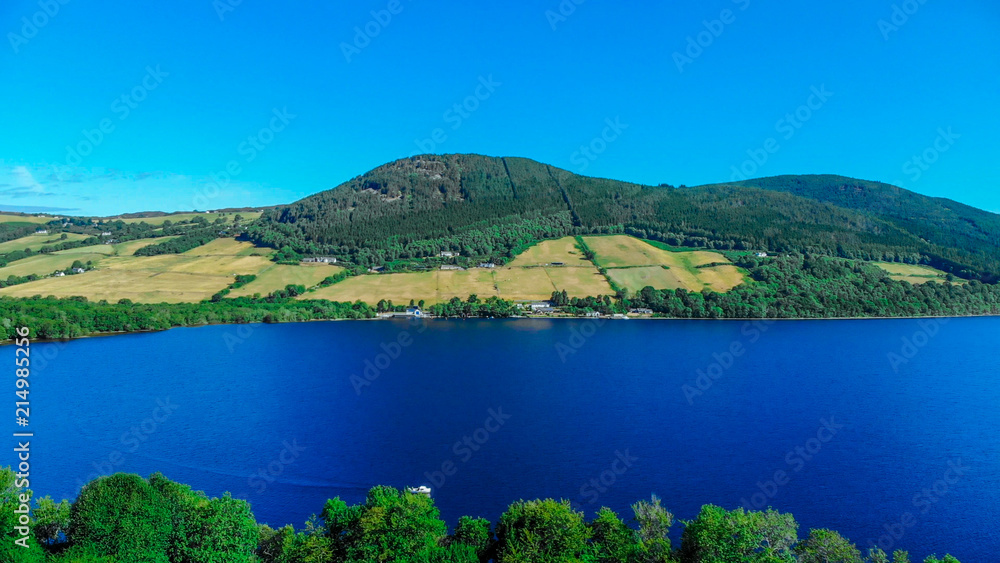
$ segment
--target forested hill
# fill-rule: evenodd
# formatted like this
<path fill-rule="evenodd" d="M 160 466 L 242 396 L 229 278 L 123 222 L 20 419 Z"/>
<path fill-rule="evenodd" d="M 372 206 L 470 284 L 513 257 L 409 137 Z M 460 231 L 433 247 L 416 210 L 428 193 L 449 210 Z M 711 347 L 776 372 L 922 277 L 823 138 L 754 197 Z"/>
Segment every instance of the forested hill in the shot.
<path fill-rule="evenodd" d="M 945 200 L 925 197 L 899 188 L 833 176 L 778 177 L 740 183 L 681 188 L 664 185 L 656 187 L 582 176 L 524 158 L 499 158 L 474 155 L 423 155 L 388 163 L 332 189 L 266 212 L 247 232 L 254 242 L 295 253 L 331 255 L 365 267 L 432 256 L 446 250 L 502 263 L 531 241 L 571 234 L 623 232 L 676 245 L 741 250 L 804 251 L 856 258 L 927 263 L 966 278 L 994 282 L 1000 279 L 1000 216 Z"/>
<path fill-rule="evenodd" d="M 799 176 L 778 176 L 738 182 L 733 185 L 780 191 L 836 205 L 840 207 L 868 212 L 881 217 L 907 231 L 944 246 L 955 247 L 978 253 L 995 254 L 1000 246 L 1000 215 L 975 208 L 949 199 L 924 196 L 892 185 L 832 175 L 803 175 Z"/>

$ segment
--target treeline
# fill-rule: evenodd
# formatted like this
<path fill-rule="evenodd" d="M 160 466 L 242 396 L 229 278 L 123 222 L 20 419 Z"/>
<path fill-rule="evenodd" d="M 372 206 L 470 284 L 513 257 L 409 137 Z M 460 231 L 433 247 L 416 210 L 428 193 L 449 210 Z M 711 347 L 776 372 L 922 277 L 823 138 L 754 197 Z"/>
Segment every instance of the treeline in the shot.
<path fill-rule="evenodd" d="M 360 302 L 346 303 L 323 301 L 299 301 L 292 299 L 271 297 L 257 300 L 249 298 L 226 299 L 216 302 L 168 304 L 137 304 L 125 299 L 115 303 L 88 301 L 84 298 L 74 297 L 62 299 L 46 298 L 19 299 L 0 296 L 0 318 L 9 319 L 11 323 L 0 326 L 0 340 L 13 339 L 15 327 L 26 326 L 30 328 L 32 338 L 51 339 L 76 338 L 93 334 L 163 330 L 175 327 L 226 324 L 295 322 L 318 320 L 373 318 L 376 313 L 369 305 Z"/>
<path fill-rule="evenodd" d="M 785 256 L 760 259 L 750 256 L 739 257 L 735 263 L 748 271 L 752 281 L 724 293 L 677 290 L 657 290 L 648 287 L 633 294 L 625 293 L 620 300 L 622 307 L 643 307 L 665 316 L 683 318 L 816 318 L 863 317 L 954 316 L 1000 314 L 1000 286 L 987 284 L 974 280 L 967 283 L 940 283 L 930 282 L 917 285 L 891 279 L 885 271 L 871 264 L 808 254 L 793 254 Z"/>
<path fill-rule="evenodd" d="M 15 222 L 6 222 L 4 223 L 0 223 L 0 242 L 5 242 L 26 236 L 36 231 L 39 225 L 29 223 Z"/>
<path fill-rule="evenodd" d="M 76 500 L 56 503 L 48 497 L 22 502 L 19 494 L 31 494 L 15 487 L 15 473 L 9 469 L 0 469 L 0 556 L 5 563 L 449 563 L 735 563 L 912 563 L 909 553 L 899 550 L 890 555 L 875 546 L 865 552 L 833 530 L 812 529 L 802 538 L 793 515 L 770 510 L 762 511 L 729 510 L 706 504 L 693 520 L 678 523 L 656 496 L 633 504 L 628 522 L 605 506 L 589 521 L 566 500 L 522 500 L 511 504 L 496 522 L 467 516 L 460 518 L 451 534 L 432 498 L 383 486 L 371 488 L 362 504 L 349 505 L 338 497 L 330 500 L 298 531 L 291 526 L 275 529 L 257 523 L 248 503 L 225 495 L 215 499 L 156 473 L 146 479 L 134 474 L 116 474 L 99 478 L 84 486 Z M 673 546 L 669 535 L 675 524 L 683 527 L 679 546 Z M 25 536 L 19 513 L 33 504 Z M 960 563 L 947 554 L 943 559 L 928 556 L 923 563 Z"/>
<path fill-rule="evenodd" d="M 179 254 L 204 245 L 212 241 L 221 236 L 216 228 L 208 227 L 209 228 L 198 229 L 193 232 L 188 232 L 175 238 L 158 243 L 145 246 L 136 250 L 133 255 L 140 256 L 152 256 L 166 254 Z"/>
<path fill-rule="evenodd" d="M 606 315 L 625 313 L 634 308 L 648 308 L 659 316 L 684 319 L 801 318 L 847 318 L 1000 315 L 1000 286 L 974 281 L 963 283 L 942 283 L 930 282 L 917 285 L 892 279 L 885 271 L 871 264 L 810 254 L 792 254 L 761 259 L 751 256 L 734 256 L 734 263 L 747 271 L 752 280 L 725 293 L 718 293 L 708 290 L 697 292 L 680 289 L 659 290 L 648 286 L 637 292 L 619 289 L 615 296 L 570 297 L 565 291 L 554 291 L 549 299 L 567 313 L 580 315 L 593 311 Z"/>
<path fill-rule="evenodd" d="M 29 247 L 22 250 L 16 250 L 0 255 L 0 267 L 3 267 L 14 261 L 20 260 L 41 254 L 45 254 L 87 246 L 100 244 L 101 240 L 97 237 L 91 237 L 81 240 L 77 240 L 69 241 L 67 233 L 60 233 L 57 239 L 45 241 L 36 249 Z"/>
<path fill-rule="evenodd" d="M 910 193 L 891 205 L 866 207 L 848 197 L 821 199 L 824 193 L 857 190 L 836 176 L 811 178 L 808 190 L 780 190 L 774 182 L 763 189 L 743 184 L 686 188 L 655 187 L 580 176 L 525 159 L 484 157 L 472 155 L 417 156 L 387 164 L 329 191 L 322 192 L 285 207 L 269 210 L 247 232 L 253 243 L 308 255 L 333 255 L 344 261 L 367 266 L 385 266 L 394 261 L 432 257 L 443 251 L 457 251 L 469 259 L 501 262 L 526 243 L 565 235 L 625 233 L 674 245 L 720 249 L 823 253 L 830 256 L 925 263 L 964 278 L 992 283 L 1000 280 L 1000 222 L 991 213 Z M 872 183 L 867 201 L 899 189 Z"/>
<path fill-rule="evenodd" d="M 810 254 L 794 254 L 761 259 L 751 256 L 734 257 L 736 264 L 748 272 L 752 280 L 725 293 L 645 288 L 637 292 L 619 289 L 617 294 L 571 298 L 565 291 L 553 293 L 550 300 L 566 314 L 581 315 L 594 311 L 606 315 L 628 312 L 632 308 L 648 308 L 658 316 L 685 319 L 768 318 L 844 318 L 1000 315 L 1000 287 L 973 280 L 966 283 L 925 283 L 917 285 L 891 279 L 885 271 L 870 264 Z M 373 307 L 360 302 L 344 303 L 297 298 L 308 294 L 304 286 L 292 284 L 262 297 L 225 298 L 229 290 L 220 291 L 209 302 L 170 304 L 135 304 L 128 300 L 91 302 L 84 298 L 22 298 L 0 297 L 0 318 L 12 319 L 10 326 L 0 326 L 0 340 L 10 339 L 16 326 L 30 326 L 33 337 L 50 339 L 73 338 L 98 333 L 162 330 L 173 327 L 264 322 L 292 322 L 312 320 L 373 318 L 380 312 L 404 311 L 407 306 L 383 300 Z M 426 312 L 439 317 L 470 318 L 504 318 L 523 314 L 514 302 L 494 296 L 482 300 L 474 294 L 465 300 L 456 298 L 429 306 Z M 238 286 L 252 281 L 251 276 L 242 276 L 233 283 Z M 323 281 L 333 283 L 344 278 L 342 272 Z M 423 301 L 409 303 L 423 308 Z"/>

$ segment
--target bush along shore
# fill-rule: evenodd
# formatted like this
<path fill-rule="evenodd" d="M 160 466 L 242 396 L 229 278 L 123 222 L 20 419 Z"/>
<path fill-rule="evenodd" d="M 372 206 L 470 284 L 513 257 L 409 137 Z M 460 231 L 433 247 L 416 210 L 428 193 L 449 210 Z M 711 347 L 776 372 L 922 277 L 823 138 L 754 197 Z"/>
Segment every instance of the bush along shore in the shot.
<path fill-rule="evenodd" d="M 730 510 L 706 504 L 692 520 L 678 522 L 656 496 L 633 504 L 627 520 L 608 508 L 601 508 L 591 520 L 567 502 L 550 499 L 513 502 L 496 521 L 466 516 L 459 519 L 451 533 L 429 495 L 380 486 L 371 489 L 361 504 L 349 505 L 338 497 L 330 500 L 298 530 L 289 525 L 277 529 L 257 523 L 248 503 L 227 494 L 215 499 L 156 473 L 147 478 L 121 473 L 97 478 L 84 486 L 74 502 L 31 497 L 12 470 L 0 468 L 0 561 L 7 563 L 457 563 L 793 563 L 908 563 L 921 561 L 898 549 L 890 555 L 874 544 L 864 551 L 835 531 L 817 528 L 801 534 L 793 515 L 769 509 L 765 511 Z M 955 557 L 925 557 L 923 563 L 959 563 Z M 679 545 L 671 542 L 671 529 L 681 527 Z"/>

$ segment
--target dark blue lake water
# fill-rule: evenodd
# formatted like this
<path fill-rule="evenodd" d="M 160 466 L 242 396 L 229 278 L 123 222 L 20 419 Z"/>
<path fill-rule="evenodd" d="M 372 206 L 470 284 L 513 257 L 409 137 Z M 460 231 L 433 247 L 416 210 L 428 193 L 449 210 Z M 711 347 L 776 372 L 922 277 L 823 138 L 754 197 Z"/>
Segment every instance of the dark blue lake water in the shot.
<path fill-rule="evenodd" d="M 872 541 L 919 556 L 949 551 L 966 563 L 994 560 L 1000 537 L 1000 318 L 977 318 L 930 325 L 913 320 L 783 322 L 755 326 L 742 322 L 654 321 L 537 321 L 334 322 L 259 326 L 217 326 L 33 345 L 33 490 L 59 498 L 73 498 L 85 480 L 110 471 L 159 472 L 215 496 L 227 491 L 250 500 L 259 522 L 300 525 L 334 495 L 356 503 L 372 485 L 433 485 L 436 502 L 451 526 L 463 513 L 496 519 L 510 502 L 523 498 L 569 498 L 590 515 L 603 504 L 628 515 L 630 503 L 656 493 L 679 518 L 693 518 L 702 504 L 774 508 L 793 513 L 803 529 L 829 526 L 866 548 Z M 13 373 L 13 347 L 1 350 Z"/>

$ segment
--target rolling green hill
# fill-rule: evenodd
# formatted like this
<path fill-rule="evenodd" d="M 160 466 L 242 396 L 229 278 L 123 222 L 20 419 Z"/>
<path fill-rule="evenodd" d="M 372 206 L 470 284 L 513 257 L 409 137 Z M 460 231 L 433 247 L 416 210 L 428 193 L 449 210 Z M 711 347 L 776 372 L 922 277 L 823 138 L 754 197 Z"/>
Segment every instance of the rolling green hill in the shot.
<path fill-rule="evenodd" d="M 373 266 L 434 256 L 445 250 L 460 252 L 462 256 L 504 263 L 532 241 L 571 235 L 624 233 L 673 245 L 728 250 L 798 251 L 891 262 L 923 263 L 958 276 L 992 283 L 1000 279 L 1000 216 L 950 201 L 926 197 L 896 187 L 835 176 L 790 176 L 689 188 L 657 187 L 586 177 L 523 158 L 500 158 L 472 155 L 423 155 L 388 163 L 335 188 L 268 211 L 247 232 L 255 243 L 302 254 L 327 254 L 355 264 Z"/>

